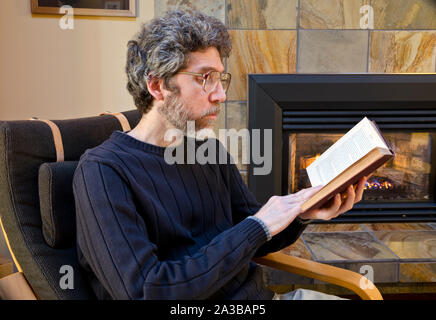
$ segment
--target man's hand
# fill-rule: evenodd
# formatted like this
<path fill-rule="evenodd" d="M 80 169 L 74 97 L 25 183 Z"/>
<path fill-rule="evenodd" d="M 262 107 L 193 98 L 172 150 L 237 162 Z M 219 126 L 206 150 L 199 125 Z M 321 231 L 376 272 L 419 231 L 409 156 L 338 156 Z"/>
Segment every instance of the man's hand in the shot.
<path fill-rule="evenodd" d="M 329 220 L 351 209 L 353 205 L 361 200 L 367 178 L 365 177 L 358 182 L 356 190 L 351 184 L 343 195 L 337 194 L 332 200 L 330 206 L 316 209 L 305 212 L 301 212 L 301 205 L 322 188 L 321 186 L 304 189 L 294 194 L 290 194 L 285 196 L 272 196 L 269 200 L 255 215 L 257 218 L 261 219 L 268 228 L 272 237 L 283 230 L 298 216 L 302 219 L 316 219 Z"/>
<path fill-rule="evenodd" d="M 255 215 L 258 218 L 262 220 L 269 230 L 272 236 L 276 235 L 287 227 L 301 212 L 301 205 L 313 195 L 322 188 L 320 187 L 314 187 L 310 188 L 304 189 L 296 193 L 283 196 L 273 196 L 268 201 Z"/>
<path fill-rule="evenodd" d="M 345 193 L 341 194 L 337 194 L 332 200 L 328 202 L 329 207 L 324 207 L 317 209 L 312 210 L 305 212 L 303 212 L 298 216 L 302 219 L 312 219 L 329 220 L 335 218 L 341 214 L 351 210 L 354 204 L 361 201 L 367 177 L 363 177 L 358 183 L 355 188 L 351 184 L 347 189 Z"/>

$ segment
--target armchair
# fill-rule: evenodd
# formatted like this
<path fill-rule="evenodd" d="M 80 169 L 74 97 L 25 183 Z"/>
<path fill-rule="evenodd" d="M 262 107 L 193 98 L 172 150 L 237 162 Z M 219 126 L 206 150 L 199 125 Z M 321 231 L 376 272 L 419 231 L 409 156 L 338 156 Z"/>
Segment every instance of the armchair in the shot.
<path fill-rule="evenodd" d="M 72 178 L 79 159 L 85 150 L 98 145 L 108 138 L 115 129 L 125 131 L 139 123 L 140 115 L 135 111 L 112 114 L 105 113 L 100 116 L 77 119 L 53 121 L 33 119 L 35 121 L 0 121 L 0 224 L 17 271 L 13 274 L 0 279 L 0 299 L 96 299 L 85 277 L 80 270 L 75 244 L 75 219 L 74 200 L 72 192 Z M 274 253 L 254 260 L 258 263 L 346 287 L 357 293 L 363 299 L 383 299 L 377 289 L 363 289 L 359 286 L 362 275 L 350 271 L 278 253 Z M 60 271 L 64 265 L 71 266 L 74 271 L 74 287 L 64 291 L 60 287 L 60 282 L 63 275 Z"/>

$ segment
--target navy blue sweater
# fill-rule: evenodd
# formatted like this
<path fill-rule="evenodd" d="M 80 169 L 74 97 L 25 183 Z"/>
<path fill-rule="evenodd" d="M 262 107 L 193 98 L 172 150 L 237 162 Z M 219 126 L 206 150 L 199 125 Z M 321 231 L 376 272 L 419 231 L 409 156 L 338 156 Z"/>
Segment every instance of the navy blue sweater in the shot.
<path fill-rule="evenodd" d="M 75 173 L 73 186 L 76 203 L 78 252 L 80 263 L 87 275 L 98 298 L 103 299 L 270 299 L 274 294 L 263 286 L 261 268 L 251 261 L 254 256 L 278 250 L 294 242 L 305 228 L 298 218 L 284 231 L 267 242 L 266 232 L 257 221 L 245 218 L 256 213 L 261 206 L 247 188 L 234 164 L 167 164 L 164 158 L 165 148 L 147 144 L 117 130 L 110 138 L 98 147 L 88 150 L 82 157 Z M 204 142 L 195 141 L 197 149 Z M 224 148 L 218 141 L 218 147 Z"/>

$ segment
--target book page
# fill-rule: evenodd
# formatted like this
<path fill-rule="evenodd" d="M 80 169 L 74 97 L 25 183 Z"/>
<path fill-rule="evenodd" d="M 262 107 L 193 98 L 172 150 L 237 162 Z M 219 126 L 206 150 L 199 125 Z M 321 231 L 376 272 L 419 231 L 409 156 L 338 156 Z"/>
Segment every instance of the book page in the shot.
<path fill-rule="evenodd" d="M 362 120 L 335 143 L 310 165 L 306 169 L 312 186 L 324 185 L 328 183 L 354 163 L 363 157 L 369 152 L 376 147 L 388 148 L 385 143 L 367 117 Z"/>

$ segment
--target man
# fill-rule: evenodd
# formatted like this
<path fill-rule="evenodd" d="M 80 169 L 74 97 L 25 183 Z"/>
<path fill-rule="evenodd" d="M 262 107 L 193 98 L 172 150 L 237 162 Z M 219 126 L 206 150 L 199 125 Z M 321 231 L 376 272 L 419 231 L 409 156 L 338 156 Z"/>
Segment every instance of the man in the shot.
<path fill-rule="evenodd" d="M 99 299 L 272 299 L 273 293 L 263 286 L 261 268 L 251 261 L 253 257 L 279 250 L 295 242 L 305 228 L 305 219 L 330 219 L 352 208 L 353 204 L 361 199 L 365 180 L 360 181 L 355 192 L 352 186 L 348 187 L 346 200 L 342 203 L 340 195 L 336 196 L 329 207 L 302 213 L 300 205 L 319 188 L 310 188 L 291 195 L 273 197 L 262 207 L 247 188 L 234 164 L 167 164 L 164 156 L 166 147 L 171 143 L 164 138 L 169 129 L 187 130 L 187 121 L 194 121 L 196 130 L 213 127 L 230 82 L 230 75 L 225 73 L 223 59 L 231 53 L 231 43 L 225 26 L 214 18 L 198 13 L 187 13 L 176 11 L 145 24 L 134 40 L 129 41 L 127 63 L 128 89 L 143 116 L 138 125 L 127 133 L 117 131 L 101 145 L 86 152 L 82 157 L 74 178 L 77 218 L 78 253 L 81 264 L 88 274 L 93 288 Z M 195 141 L 196 148 L 202 145 L 203 141 Z"/>

